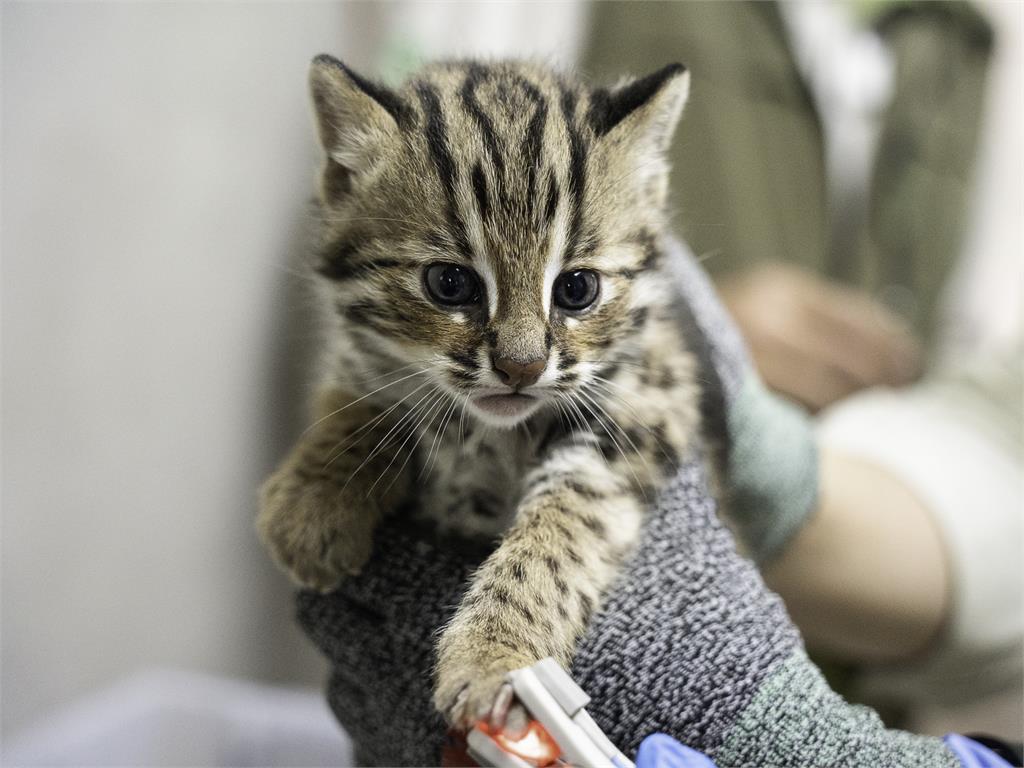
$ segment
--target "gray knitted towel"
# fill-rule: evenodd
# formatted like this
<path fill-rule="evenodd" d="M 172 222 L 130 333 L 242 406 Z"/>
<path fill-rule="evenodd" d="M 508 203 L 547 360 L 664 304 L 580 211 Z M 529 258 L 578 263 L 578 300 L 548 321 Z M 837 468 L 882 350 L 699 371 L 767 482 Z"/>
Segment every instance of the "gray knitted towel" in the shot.
<path fill-rule="evenodd" d="M 958 763 L 939 741 L 886 730 L 872 711 L 848 705 L 828 688 L 817 669 L 806 659 L 799 636 L 778 598 L 765 588 L 754 565 L 737 554 L 731 535 L 717 520 L 699 463 L 690 461 L 664 493 L 648 525 L 641 546 L 579 646 L 571 674 L 593 699 L 588 711 L 618 746 L 631 753 L 648 734 L 662 731 L 714 756 L 720 768 L 732 766 L 953 766 Z M 431 705 L 431 673 L 436 632 L 452 614 L 471 571 L 485 553 L 453 548 L 450 544 L 428 544 L 393 517 L 380 532 L 378 550 L 366 572 L 332 595 L 299 594 L 299 621 L 333 665 L 327 696 L 331 707 L 356 744 L 358 761 L 365 765 L 436 765 L 445 727 Z"/>

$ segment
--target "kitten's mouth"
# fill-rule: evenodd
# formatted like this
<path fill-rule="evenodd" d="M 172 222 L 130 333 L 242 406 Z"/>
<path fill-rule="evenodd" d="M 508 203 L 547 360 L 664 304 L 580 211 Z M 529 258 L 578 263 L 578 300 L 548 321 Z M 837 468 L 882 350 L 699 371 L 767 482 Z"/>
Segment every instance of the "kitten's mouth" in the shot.
<path fill-rule="evenodd" d="M 484 413 L 502 419 L 512 419 L 523 415 L 534 408 L 539 403 L 538 398 L 531 395 L 515 392 L 516 393 L 487 395 L 475 398 L 471 401 L 474 406 Z"/>

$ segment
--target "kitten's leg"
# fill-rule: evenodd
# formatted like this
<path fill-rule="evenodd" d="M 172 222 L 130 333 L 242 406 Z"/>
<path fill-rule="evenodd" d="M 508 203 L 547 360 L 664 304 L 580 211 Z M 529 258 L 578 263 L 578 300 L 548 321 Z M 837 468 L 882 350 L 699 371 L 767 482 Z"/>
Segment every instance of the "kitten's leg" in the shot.
<path fill-rule="evenodd" d="M 594 445 L 569 444 L 554 450 L 546 462 L 528 480 L 529 491 L 519 506 L 516 522 L 475 576 L 471 588 L 441 638 L 438 651 L 436 705 L 455 727 L 467 728 L 492 707 L 506 673 L 550 655 L 568 666 L 576 642 L 625 556 L 633 549 L 640 531 L 643 509 L 639 490 L 616 471 L 611 472 Z"/>
<path fill-rule="evenodd" d="M 477 573 L 467 595 L 439 643 L 435 704 L 454 725 L 468 727 L 495 698 L 506 673 L 550 655 L 568 667 L 577 641 L 624 561 L 637 543 L 645 510 L 678 466 L 699 426 L 694 360 L 686 354 L 653 357 L 645 367 L 622 366 L 616 375 L 603 378 L 600 390 L 579 391 L 575 411 L 581 430 L 567 435 L 549 451 L 539 469 L 526 479 L 526 495 L 518 507 L 516 521 L 498 548 Z"/>
<path fill-rule="evenodd" d="M 369 457 L 394 422 L 382 417 L 374 426 L 365 429 L 382 411 L 334 389 L 319 397 L 317 411 L 322 421 L 302 436 L 276 471 L 265 482 L 260 491 L 260 510 L 257 520 L 258 532 L 276 561 L 298 584 L 329 592 L 347 575 L 358 573 L 371 553 L 373 531 L 383 511 L 393 508 L 407 492 L 405 477 L 394 478 L 401 460 L 388 467 L 396 453 L 394 447 Z"/>

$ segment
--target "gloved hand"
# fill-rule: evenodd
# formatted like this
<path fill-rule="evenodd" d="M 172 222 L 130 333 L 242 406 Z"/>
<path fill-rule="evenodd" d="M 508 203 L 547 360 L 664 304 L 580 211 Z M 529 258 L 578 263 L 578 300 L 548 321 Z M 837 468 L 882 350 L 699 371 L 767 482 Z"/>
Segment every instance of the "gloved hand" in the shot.
<path fill-rule="evenodd" d="M 874 711 L 844 703 L 805 656 L 800 638 L 778 598 L 765 588 L 753 564 L 738 555 L 731 535 L 717 519 L 700 462 L 687 463 L 653 510 L 640 546 L 579 644 L 571 675 L 593 699 L 587 709 L 613 742 L 631 754 L 649 734 L 662 732 L 709 755 L 720 768 L 735 766 L 954 766 L 959 763 L 940 740 L 886 730 Z M 327 698 L 355 743 L 360 764 L 436 765 L 445 728 L 430 704 L 433 652 L 436 636 L 456 606 L 468 576 L 484 554 L 419 542 L 401 518 L 392 518 L 378 534 L 376 550 L 365 572 L 332 595 L 300 594 L 299 619 L 334 666 Z"/>
<path fill-rule="evenodd" d="M 664 734 L 653 734 L 645 739 L 641 744 L 638 751 L 636 763 L 637 768 L 716 768 L 713 762 L 706 756 L 686 746 Z"/>

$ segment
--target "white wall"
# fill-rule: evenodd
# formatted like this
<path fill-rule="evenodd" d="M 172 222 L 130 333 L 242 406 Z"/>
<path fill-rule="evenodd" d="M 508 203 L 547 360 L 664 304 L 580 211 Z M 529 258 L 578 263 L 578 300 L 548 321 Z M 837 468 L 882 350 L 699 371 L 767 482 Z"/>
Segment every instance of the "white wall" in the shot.
<path fill-rule="evenodd" d="M 242 676 L 310 679 L 313 653 L 292 628 L 287 589 L 268 564 L 253 533 L 254 489 L 293 426 L 294 412 L 282 404 L 286 264 L 316 163 L 305 93 L 305 68 L 312 53 L 341 47 L 344 10 L 329 4 L 4 4 L 3 13 L 2 341 L 3 345 L 2 724 L 6 736 L 59 702 L 146 665 L 174 665 Z"/>
<path fill-rule="evenodd" d="M 1024 344 L 1024 186 L 1024 150 L 1020 138 L 1024 133 L 1024 4 L 984 0 L 980 5 L 996 31 L 996 48 L 988 78 L 975 175 L 975 188 L 971 223 L 964 249 L 964 256 L 950 285 L 951 313 L 949 322 L 953 345 L 948 354 L 962 358 L 965 354 L 990 355 L 1010 348 L 1019 354 Z"/>
<path fill-rule="evenodd" d="M 288 588 L 268 563 L 252 531 L 255 486 L 301 424 L 292 365 L 308 339 L 287 262 L 295 250 L 317 159 L 306 102 L 305 69 L 312 54 L 330 50 L 371 74 L 399 75 L 424 55 L 533 53 L 571 61 L 577 41 L 578 3 L 530 4 L 118 3 L 7 3 L 2 4 L 2 513 L 2 721 L 5 739 L 63 702 L 147 666 L 175 666 L 248 677 L 320 682 L 323 667 L 292 625 Z"/>

